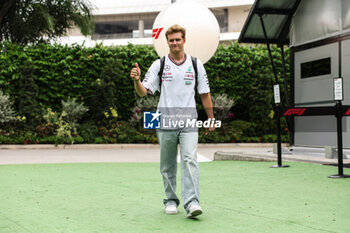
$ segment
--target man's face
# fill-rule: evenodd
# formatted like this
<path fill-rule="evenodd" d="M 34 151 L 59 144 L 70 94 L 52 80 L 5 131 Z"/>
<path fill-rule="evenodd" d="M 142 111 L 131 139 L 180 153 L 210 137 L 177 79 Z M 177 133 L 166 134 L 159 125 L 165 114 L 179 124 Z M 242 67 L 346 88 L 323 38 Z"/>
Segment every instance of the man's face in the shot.
<path fill-rule="evenodd" d="M 186 41 L 183 37 L 182 39 L 182 33 L 180 32 L 175 32 L 177 33 L 169 34 L 168 37 L 167 42 L 171 53 L 178 53 L 182 51 L 183 51 L 185 42 Z"/>

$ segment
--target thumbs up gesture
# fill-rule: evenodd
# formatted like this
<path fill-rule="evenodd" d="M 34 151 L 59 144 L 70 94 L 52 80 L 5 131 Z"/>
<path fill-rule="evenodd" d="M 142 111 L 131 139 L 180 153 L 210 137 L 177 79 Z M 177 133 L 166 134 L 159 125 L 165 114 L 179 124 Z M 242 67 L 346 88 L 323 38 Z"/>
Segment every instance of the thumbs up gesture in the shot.
<path fill-rule="evenodd" d="M 141 71 L 139 67 L 138 63 L 135 63 L 135 67 L 132 68 L 130 74 L 130 76 L 133 80 L 138 81 L 140 79 Z"/>

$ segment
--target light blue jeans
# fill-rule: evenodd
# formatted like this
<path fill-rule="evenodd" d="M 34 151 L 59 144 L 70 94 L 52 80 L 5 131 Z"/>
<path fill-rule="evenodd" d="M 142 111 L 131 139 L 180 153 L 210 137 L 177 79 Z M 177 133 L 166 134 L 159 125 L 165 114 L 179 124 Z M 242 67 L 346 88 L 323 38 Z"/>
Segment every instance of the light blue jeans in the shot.
<path fill-rule="evenodd" d="M 160 147 L 160 171 L 163 178 L 163 181 L 166 198 L 163 202 L 165 206 L 173 204 L 179 205 L 180 201 L 176 194 L 176 185 L 177 163 L 178 144 L 180 145 L 181 165 L 182 200 L 183 200 L 185 210 L 188 212 L 190 205 L 195 204 L 199 204 L 199 194 L 200 190 L 199 185 L 199 170 L 197 158 L 198 132 L 188 131 L 180 129 L 174 130 L 157 130 L 157 134 Z"/>

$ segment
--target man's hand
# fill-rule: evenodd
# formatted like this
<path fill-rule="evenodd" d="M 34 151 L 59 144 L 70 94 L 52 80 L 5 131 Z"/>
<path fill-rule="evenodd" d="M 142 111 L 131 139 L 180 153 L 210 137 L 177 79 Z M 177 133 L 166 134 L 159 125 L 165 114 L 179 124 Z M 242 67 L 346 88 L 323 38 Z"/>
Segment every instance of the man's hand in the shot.
<path fill-rule="evenodd" d="M 135 67 L 133 68 L 132 69 L 130 73 L 130 77 L 135 81 L 138 81 L 139 80 L 141 75 L 141 71 L 137 63 L 135 63 Z"/>
<path fill-rule="evenodd" d="M 215 130 L 215 126 L 214 123 L 212 127 L 212 123 L 210 123 L 208 128 L 205 129 L 205 135 L 208 135 L 209 132 L 213 132 Z M 210 121 L 213 120 L 212 118 Z"/>
<path fill-rule="evenodd" d="M 205 133 L 206 136 L 209 132 L 211 132 L 215 130 L 215 126 L 213 125 L 212 127 L 211 121 L 214 120 L 213 107 L 213 105 L 211 99 L 210 93 L 205 93 L 200 95 L 202 101 L 203 107 L 204 107 L 208 117 L 208 120 L 210 120 L 209 128 L 206 128 Z"/>
<path fill-rule="evenodd" d="M 142 97 L 147 95 L 148 91 L 143 85 L 142 82 L 140 82 L 141 71 L 138 64 L 136 63 L 135 62 L 135 67 L 131 69 L 130 76 L 133 81 L 134 79 L 134 86 L 135 90 L 138 95 L 138 96 Z"/>

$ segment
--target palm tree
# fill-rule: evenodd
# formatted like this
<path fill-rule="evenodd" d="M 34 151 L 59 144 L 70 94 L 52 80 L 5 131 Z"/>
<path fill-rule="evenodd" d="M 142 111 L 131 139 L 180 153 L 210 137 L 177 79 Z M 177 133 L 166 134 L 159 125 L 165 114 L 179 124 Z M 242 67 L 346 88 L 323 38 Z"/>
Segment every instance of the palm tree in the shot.
<path fill-rule="evenodd" d="M 5 0 L 1 0 L 0 5 L 0 42 L 4 40 L 9 40 L 16 43 L 23 44 L 34 43 L 40 41 L 47 41 L 54 38 L 66 35 L 69 30 L 78 27 L 81 31 L 83 35 L 88 35 L 92 33 L 94 25 L 90 9 L 90 3 L 86 0 Z"/>

